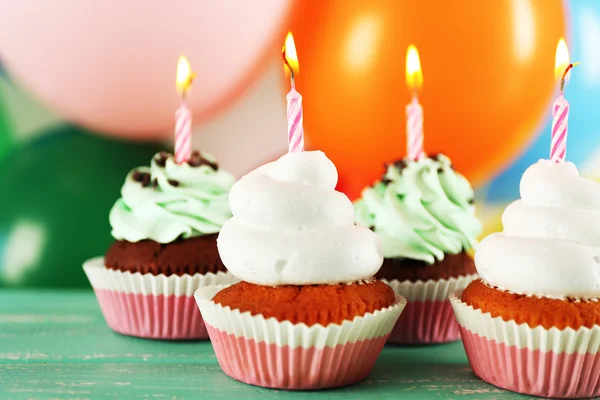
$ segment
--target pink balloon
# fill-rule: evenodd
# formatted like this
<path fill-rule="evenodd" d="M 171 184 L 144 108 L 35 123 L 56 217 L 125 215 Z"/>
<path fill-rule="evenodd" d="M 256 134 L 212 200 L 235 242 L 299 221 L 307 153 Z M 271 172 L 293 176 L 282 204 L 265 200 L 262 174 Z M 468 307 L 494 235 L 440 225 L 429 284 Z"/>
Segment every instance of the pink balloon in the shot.
<path fill-rule="evenodd" d="M 11 74 L 50 107 L 69 119 L 93 129 L 130 138 L 149 139 L 163 136 L 174 128 L 174 113 L 179 101 L 175 86 L 176 68 L 179 55 L 186 55 L 197 77 L 188 96 L 188 105 L 194 112 L 195 122 L 202 121 L 232 101 L 244 91 L 271 58 L 279 54 L 284 38 L 284 28 L 292 0 L 241 1 L 237 0 L 182 0 L 162 1 L 130 0 L 124 1 L 21 0 L 4 1 L 0 18 L 0 57 Z"/>

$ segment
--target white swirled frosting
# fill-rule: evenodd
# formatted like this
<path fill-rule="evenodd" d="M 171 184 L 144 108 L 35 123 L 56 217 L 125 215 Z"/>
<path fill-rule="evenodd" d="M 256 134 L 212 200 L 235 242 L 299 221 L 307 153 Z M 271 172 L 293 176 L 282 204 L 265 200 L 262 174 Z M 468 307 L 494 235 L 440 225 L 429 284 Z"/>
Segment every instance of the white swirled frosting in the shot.
<path fill-rule="evenodd" d="M 490 235 L 481 242 L 475 256 L 478 273 L 489 284 L 518 293 L 555 298 L 573 297 L 582 298 L 600 297 L 600 183 L 580 177 L 576 166 L 570 162 L 554 163 L 549 160 L 541 160 L 529 167 L 522 177 L 520 188 L 521 198 L 507 207 L 502 218 L 504 232 Z"/>
<path fill-rule="evenodd" d="M 368 229 L 354 225 L 354 211 L 351 201 L 343 194 L 334 190 L 339 176 L 334 165 L 321 150 L 286 154 L 278 160 L 258 168 L 235 183 L 230 192 L 229 204 L 234 217 L 223 225 L 218 240 L 218 248 L 222 261 L 231 273 L 245 281 L 262 285 L 293 285 L 326 284 L 355 281 L 372 277 L 381 267 L 383 260 L 382 247 L 376 235 Z"/>

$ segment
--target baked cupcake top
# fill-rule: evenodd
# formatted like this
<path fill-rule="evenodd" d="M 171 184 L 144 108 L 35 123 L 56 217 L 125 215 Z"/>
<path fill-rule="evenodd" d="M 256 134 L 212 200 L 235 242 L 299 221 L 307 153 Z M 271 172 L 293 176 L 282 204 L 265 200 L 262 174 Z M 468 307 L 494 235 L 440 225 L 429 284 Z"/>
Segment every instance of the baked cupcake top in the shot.
<path fill-rule="evenodd" d="M 232 187 L 229 202 L 234 217 L 223 225 L 218 240 L 218 248 L 223 263 L 232 274 L 247 282 L 266 286 L 325 284 L 356 281 L 372 277 L 382 265 L 383 259 L 381 245 L 375 234 L 367 229 L 354 224 L 352 202 L 343 194 L 334 190 L 339 176 L 334 165 L 320 150 L 286 154 L 276 161 L 262 166 L 245 176 Z"/>
<path fill-rule="evenodd" d="M 419 260 L 432 264 L 444 259 L 444 253 L 457 254 L 475 246 L 482 227 L 474 213 L 473 198 L 474 192 L 466 178 L 454 170 L 448 157 L 441 154 L 423 158 L 417 161 L 409 160 L 400 160 L 388 166 L 386 172 L 380 181 L 363 190 L 361 198 L 355 202 L 355 218 L 357 223 L 370 228 L 381 238 L 385 258 L 405 258 Z"/>
<path fill-rule="evenodd" d="M 235 180 L 233 176 L 219 168 L 217 163 L 207 155 L 194 152 L 189 162 L 177 164 L 171 154 L 162 152 L 155 155 L 152 159 L 150 167 L 139 167 L 132 170 L 127 176 L 121 191 L 122 197 L 118 199 L 110 211 L 109 220 L 112 227 L 112 235 L 115 239 L 136 242 L 146 239 L 150 239 L 160 243 L 169 243 L 180 237 L 184 239 L 218 232 L 222 226 L 231 216 L 228 204 L 228 193 Z"/>
<path fill-rule="evenodd" d="M 520 188 L 521 199 L 514 202 L 507 207 L 502 216 L 504 231 L 487 236 L 478 247 L 475 257 L 476 269 L 484 281 L 491 285 L 521 294 L 558 298 L 572 297 L 581 298 L 600 298 L 600 184 L 579 176 L 576 166 L 569 162 L 555 163 L 549 160 L 541 160 L 528 168 L 521 179 Z"/>

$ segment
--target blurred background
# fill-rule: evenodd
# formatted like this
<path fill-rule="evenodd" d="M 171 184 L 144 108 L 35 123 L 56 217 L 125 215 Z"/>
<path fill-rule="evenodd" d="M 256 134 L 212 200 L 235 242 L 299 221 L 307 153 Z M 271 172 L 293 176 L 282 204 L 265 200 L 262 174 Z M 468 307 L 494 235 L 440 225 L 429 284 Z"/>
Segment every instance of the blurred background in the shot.
<path fill-rule="evenodd" d="M 126 173 L 135 166 L 148 164 L 154 152 L 172 148 L 174 113 L 179 103 L 174 83 L 177 58 L 185 53 L 198 76 L 187 101 L 194 114 L 194 147 L 216 156 L 222 166 L 238 176 L 287 151 L 285 96 L 290 87 L 281 62 L 281 49 L 286 31 L 293 31 L 300 61 L 297 87 L 304 99 L 304 120 L 307 148 L 324 150 L 337 166 L 340 173 L 339 189 L 355 199 L 364 187 L 382 175 L 384 163 L 405 156 L 405 106 L 412 97 L 403 77 L 407 45 L 418 46 L 424 79 L 419 98 L 424 108 L 425 151 L 446 153 L 476 188 L 479 214 L 488 232 L 501 229 L 500 216 L 506 204 L 518 197 L 518 182 L 526 167 L 549 154 L 551 105 L 558 91 L 554 71 L 557 41 L 564 36 L 573 61 L 583 62 L 573 73 L 565 94 L 571 105 L 567 159 L 576 163 L 585 177 L 600 178 L 600 158 L 597 113 L 600 101 L 600 1 L 592 0 L 383 0 L 370 2 L 358 0 L 321 1 L 263 0 L 259 2 L 192 0 L 149 2 L 143 0 L 90 2 L 19 0 L 0 0 L 0 286 L 89 287 L 80 265 L 87 258 L 103 254 L 111 242 L 108 211 L 117 198 Z"/>

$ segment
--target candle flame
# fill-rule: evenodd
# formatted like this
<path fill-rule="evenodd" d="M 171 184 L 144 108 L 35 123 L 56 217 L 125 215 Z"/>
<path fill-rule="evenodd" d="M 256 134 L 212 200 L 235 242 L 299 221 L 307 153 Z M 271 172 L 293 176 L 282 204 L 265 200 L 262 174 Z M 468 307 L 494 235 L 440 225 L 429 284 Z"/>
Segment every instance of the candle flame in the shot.
<path fill-rule="evenodd" d="M 569 53 L 567 45 L 563 37 L 561 37 L 558 42 L 556 50 L 555 61 L 555 77 L 557 80 L 561 78 L 562 75 L 568 66 L 570 61 Z"/>
<path fill-rule="evenodd" d="M 287 67 L 286 69 L 294 75 L 299 73 L 299 64 L 295 45 L 292 33 L 288 31 L 282 50 L 282 57 L 284 62 Z"/>
<path fill-rule="evenodd" d="M 179 93 L 183 96 L 187 93 L 195 77 L 195 73 L 191 71 L 191 67 L 186 57 L 181 55 L 178 62 L 176 80 L 176 86 Z"/>
<path fill-rule="evenodd" d="M 419 55 L 416 46 L 412 45 L 409 45 L 406 56 L 406 80 L 407 86 L 411 89 L 416 90 L 421 88 L 423 83 L 423 76 L 421 68 Z"/>
<path fill-rule="evenodd" d="M 562 37 L 558 42 L 557 47 L 555 61 L 555 75 L 556 79 L 560 78 L 560 89 L 561 95 L 564 90 L 565 84 L 569 79 L 570 74 L 569 73 L 572 68 L 580 64 L 580 62 L 570 63 L 569 54 L 568 49 L 566 43 Z"/>

